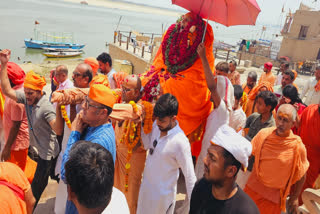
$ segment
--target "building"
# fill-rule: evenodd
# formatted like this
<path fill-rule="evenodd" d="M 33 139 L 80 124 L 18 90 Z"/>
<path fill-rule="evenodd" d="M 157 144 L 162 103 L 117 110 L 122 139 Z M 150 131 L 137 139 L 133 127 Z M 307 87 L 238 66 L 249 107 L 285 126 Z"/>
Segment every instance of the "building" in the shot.
<path fill-rule="evenodd" d="M 302 4 L 301 4 L 299 9 L 292 15 L 287 16 L 285 24 L 281 33 L 282 33 L 283 38 L 278 57 L 282 56 L 286 56 L 290 58 L 292 62 L 304 61 L 306 60 L 311 61 L 315 61 L 320 59 L 320 11 L 314 11 Z"/>

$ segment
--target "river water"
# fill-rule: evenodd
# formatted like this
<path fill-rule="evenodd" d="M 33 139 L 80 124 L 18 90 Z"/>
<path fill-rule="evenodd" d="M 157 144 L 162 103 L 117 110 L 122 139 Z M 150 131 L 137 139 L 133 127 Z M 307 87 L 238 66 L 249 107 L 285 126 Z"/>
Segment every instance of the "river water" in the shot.
<path fill-rule="evenodd" d="M 43 50 L 31 49 L 25 48 L 24 39 L 34 37 L 34 23 L 36 19 L 40 24 L 36 26 L 39 31 L 46 32 L 72 32 L 74 36 L 74 42 L 86 44 L 84 51 L 83 57 L 92 56 L 96 57 L 102 52 L 107 50 L 105 43 L 113 41 L 113 33 L 117 26 L 120 16 L 122 16 L 119 28 L 121 30 L 134 30 L 142 32 L 162 33 L 162 24 L 167 25 L 176 21 L 176 17 L 170 16 L 141 13 L 95 6 L 88 5 L 82 5 L 79 3 L 72 3 L 59 0 L 0 0 L 0 49 L 8 48 L 12 50 L 12 60 L 19 62 L 18 57 L 20 58 L 20 62 L 29 61 L 36 63 L 42 62 L 46 58 L 41 54 Z"/>

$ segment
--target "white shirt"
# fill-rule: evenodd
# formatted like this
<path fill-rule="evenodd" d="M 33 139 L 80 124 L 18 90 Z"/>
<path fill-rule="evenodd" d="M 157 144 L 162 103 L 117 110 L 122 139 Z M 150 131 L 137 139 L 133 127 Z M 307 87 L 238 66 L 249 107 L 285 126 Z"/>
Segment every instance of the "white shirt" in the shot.
<path fill-rule="evenodd" d="M 317 81 L 315 77 L 307 81 L 307 82 L 303 89 L 302 93 L 301 94 L 301 99 L 303 99 L 306 95 L 305 102 L 303 102 L 307 105 L 316 104 L 320 104 L 320 91 L 316 92 L 314 88 L 318 81 Z"/>
<path fill-rule="evenodd" d="M 228 124 L 229 122 L 229 112 L 226 107 L 225 102 L 221 99 L 220 105 L 215 109 L 211 112 L 207 119 L 206 127 L 203 139 L 200 153 L 196 164 L 195 171 L 197 178 L 198 179 L 202 178 L 204 173 L 204 166 L 203 159 L 207 154 L 207 149 L 209 148 L 211 139 L 212 139 L 215 134 L 220 126 L 224 124 Z"/>
<path fill-rule="evenodd" d="M 277 77 L 275 82 L 274 85 L 274 86 L 281 85 L 282 78 L 282 74 L 280 73 Z"/>
<path fill-rule="evenodd" d="M 154 121 L 152 132 L 147 135 L 142 131 L 141 138 L 142 136 L 142 141 L 146 150 L 154 148 L 153 154 L 151 155 L 150 150 L 146 159 L 142 182 L 140 188 L 137 210 L 137 214 L 173 214 L 175 205 L 177 186 L 177 182 L 179 175 L 179 168 L 181 168 L 185 178 L 188 199 L 190 200 L 193 188 L 196 181 L 196 177 L 194 171 L 189 140 L 179 126 L 178 121 L 176 126 L 168 131 L 167 135 L 160 138 L 160 130 Z M 157 144 L 155 148 L 153 145 L 155 140 L 157 140 Z"/>
<path fill-rule="evenodd" d="M 116 85 L 116 83 L 113 76 L 116 72 L 113 68 L 108 72 L 110 73 L 107 73 L 108 81 L 109 79 L 110 88 L 113 89 L 117 88 Z"/>
<path fill-rule="evenodd" d="M 240 109 L 233 110 L 230 114 L 229 126 L 233 128 L 236 132 L 240 131 L 241 129 L 245 127 L 246 119 L 246 115 L 243 110 L 242 108 L 238 108 Z"/>
<path fill-rule="evenodd" d="M 102 214 L 130 214 L 129 208 L 127 202 L 125 195 L 119 190 L 117 188 L 113 187 L 113 190 L 110 203 L 108 205 L 104 211 L 103 210 Z"/>
<path fill-rule="evenodd" d="M 55 90 L 58 91 L 68 89 L 74 88 L 73 82 L 71 80 L 67 79 L 64 82 L 60 83 L 59 84 L 58 88 Z M 68 105 L 65 106 L 67 114 L 70 115 L 70 106 Z M 53 103 L 54 108 L 56 109 L 57 104 L 55 103 Z"/>

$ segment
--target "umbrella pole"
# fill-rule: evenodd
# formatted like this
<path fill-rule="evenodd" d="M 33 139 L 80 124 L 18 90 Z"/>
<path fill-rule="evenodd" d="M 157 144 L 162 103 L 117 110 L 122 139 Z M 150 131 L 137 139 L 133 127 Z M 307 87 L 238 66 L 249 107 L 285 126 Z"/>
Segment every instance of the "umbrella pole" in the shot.
<path fill-rule="evenodd" d="M 207 19 L 204 31 L 202 39 L 202 44 L 204 41 L 206 32 L 208 23 L 208 17 Z"/>

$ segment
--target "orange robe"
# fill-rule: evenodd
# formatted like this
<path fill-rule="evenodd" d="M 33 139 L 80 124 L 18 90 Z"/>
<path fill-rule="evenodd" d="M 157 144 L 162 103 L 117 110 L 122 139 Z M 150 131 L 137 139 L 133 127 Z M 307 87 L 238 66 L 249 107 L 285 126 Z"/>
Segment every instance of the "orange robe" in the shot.
<path fill-rule="evenodd" d="M 289 137 L 279 137 L 276 133 L 276 128 L 274 127 L 262 129 L 252 140 L 252 153 L 255 157 L 255 161 L 253 170 L 245 188 L 245 192 L 254 200 L 259 209 L 261 214 L 273 213 L 273 214 L 285 212 L 286 208 L 286 199 L 290 192 L 291 186 L 301 179 L 305 174 L 309 166 L 309 163 L 306 156 L 306 149 L 299 136 L 293 134 L 291 130 Z"/>
<path fill-rule="evenodd" d="M 310 166 L 307 172 L 307 175 L 303 190 L 307 188 L 314 188 L 316 180 L 320 173 L 320 163 L 319 159 L 320 155 L 320 120 L 319 105 L 314 104 L 307 107 L 303 112 L 301 116 L 300 125 L 298 132 L 307 150 L 307 157 L 309 161 Z"/>
<path fill-rule="evenodd" d="M 25 201 L 18 197 L 13 191 L 13 190 L 8 187 L 4 185 L 0 184 L 0 213 L 14 214 L 18 213 L 21 214 L 25 214 L 27 213 Z M 31 186 L 22 170 L 16 165 L 8 162 L 3 162 L 1 163 L 0 164 L 0 180 L 5 181 L 9 183 L 14 185 L 19 188 L 25 193 L 31 189 Z"/>
<path fill-rule="evenodd" d="M 268 82 L 261 82 L 251 90 L 249 97 L 248 95 L 248 100 L 247 105 L 245 111 L 246 116 L 248 117 L 253 113 L 257 111 L 256 108 L 253 109 L 254 104 L 256 97 L 260 91 L 262 89 L 260 88 L 266 87 L 268 91 L 269 91 L 273 92 L 273 88 L 271 84 Z"/>
<path fill-rule="evenodd" d="M 243 91 L 244 92 L 248 95 L 250 95 L 250 93 L 251 93 L 253 89 L 251 89 L 246 85 L 248 84 L 244 84 L 242 85 Z"/>
<path fill-rule="evenodd" d="M 206 82 L 201 59 L 199 57 L 191 67 L 183 71 L 179 72 L 176 78 L 171 77 L 165 81 L 163 75 L 160 75 L 160 83 L 164 93 L 171 93 L 176 97 L 179 103 L 179 106 L 177 118 L 181 129 L 188 135 L 198 128 L 200 124 L 205 123 L 205 121 L 212 109 L 212 104 Z M 213 42 L 214 38 L 213 34 L 212 27 L 208 24 L 204 42 L 206 49 L 206 55 L 212 70 L 214 69 Z M 153 75 L 156 75 L 163 69 L 167 72 L 167 67 L 163 61 L 162 46 L 160 46 L 153 63 L 154 69 L 159 72 Z M 153 74 L 149 77 L 142 77 L 142 85 L 144 86 L 151 79 Z"/>
<path fill-rule="evenodd" d="M 264 72 L 261 76 L 258 83 L 260 84 L 260 83 L 264 82 L 268 82 L 273 86 L 275 82 L 276 78 L 273 74 L 274 73 L 270 72 L 268 74 Z"/>
<path fill-rule="evenodd" d="M 125 167 L 127 162 L 128 148 L 124 143 L 120 142 L 120 140 L 123 136 L 124 132 L 124 123 L 117 121 L 115 125 L 116 149 L 116 157 L 114 179 L 114 186 L 121 191 L 126 197 L 129 207 L 131 214 L 135 214 L 136 212 L 140 186 L 145 163 L 146 157 L 146 150 L 144 150 L 141 140 L 133 150 L 132 155 L 130 161 L 130 170 L 128 178 L 128 191 L 125 191 L 125 186 L 126 182 L 125 179 L 126 169 Z M 113 110 L 112 114 L 109 116 L 113 119 L 120 120 L 128 120 L 132 119 L 139 120 L 141 113 L 141 109 L 138 105 L 139 111 L 138 115 L 134 114 L 131 104 L 115 104 Z"/>

